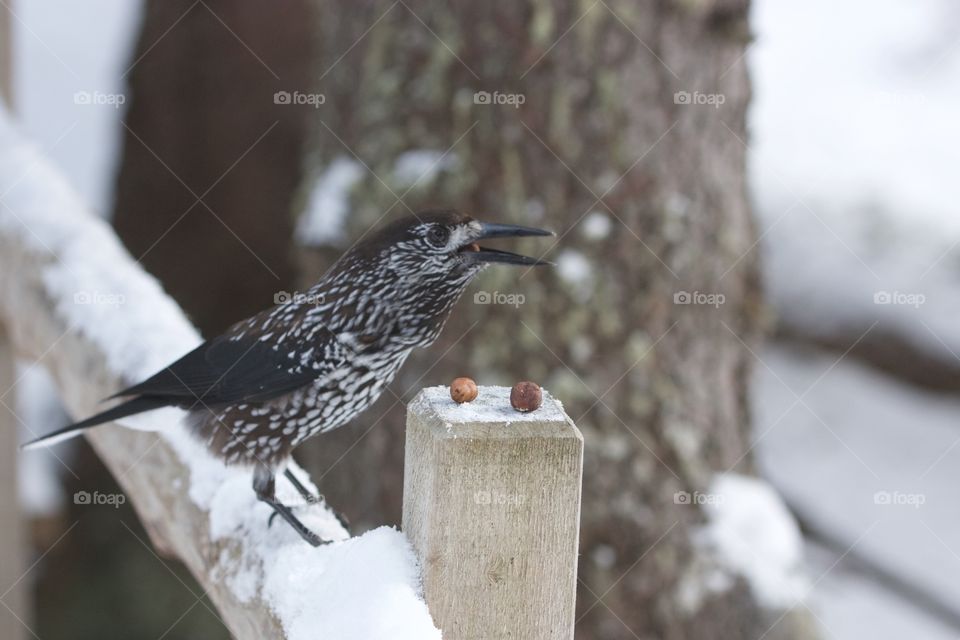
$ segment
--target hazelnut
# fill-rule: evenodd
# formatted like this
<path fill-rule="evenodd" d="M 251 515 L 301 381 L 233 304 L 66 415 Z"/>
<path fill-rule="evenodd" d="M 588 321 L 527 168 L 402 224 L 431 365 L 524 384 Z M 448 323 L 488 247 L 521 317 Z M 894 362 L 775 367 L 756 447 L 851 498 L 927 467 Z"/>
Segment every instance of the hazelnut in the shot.
<path fill-rule="evenodd" d="M 528 381 L 520 381 L 512 388 L 510 398 L 511 404 L 514 409 L 521 412 L 529 412 L 538 409 L 542 403 L 542 395 L 541 388 L 536 383 Z"/>
<path fill-rule="evenodd" d="M 466 402 L 470 402 L 477 398 L 478 394 L 478 389 L 476 383 L 470 377 L 460 377 L 453 380 L 450 386 L 450 393 L 451 397 L 456 403 L 461 404 Z"/>

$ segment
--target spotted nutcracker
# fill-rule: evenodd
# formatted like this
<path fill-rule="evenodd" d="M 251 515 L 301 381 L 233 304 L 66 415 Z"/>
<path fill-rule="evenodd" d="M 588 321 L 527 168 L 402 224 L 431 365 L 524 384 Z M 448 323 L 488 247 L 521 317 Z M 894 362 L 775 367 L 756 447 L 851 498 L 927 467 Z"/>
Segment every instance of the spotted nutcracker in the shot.
<path fill-rule="evenodd" d="M 439 334 L 454 305 L 472 279 L 489 264 L 544 265 L 546 261 L 477 245 L 477 241 L 498 237 L 545 236 L 552 232 L 520 226 L 480 222 L 465 214 L 450 210 L 425 212 L 399 220 L 376 231 L 347 251 L 311 290 L 231 326 L 224 334 L 209 340 L 153 376 L 110 397 L 127 399 L 117 406 L 28 443 L 24 447 L 53 444 L 93 426 L 169 405 L 187 410 L 187 428 L 225 463 L 253 468 L 253 490 L 313 546 L 324 542 L 275 497 L 275 474 L 279 469 L 308 501 L 318 500 L 285 468 L 294 448 L 309 438 L 342 426 L 376 400 L 414 348 L 431 346 Z"/>

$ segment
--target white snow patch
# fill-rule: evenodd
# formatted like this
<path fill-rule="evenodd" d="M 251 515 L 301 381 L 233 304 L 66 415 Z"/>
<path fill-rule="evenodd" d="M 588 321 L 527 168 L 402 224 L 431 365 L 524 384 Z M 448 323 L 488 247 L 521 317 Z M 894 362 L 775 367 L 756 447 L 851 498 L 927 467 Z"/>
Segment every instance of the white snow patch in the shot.
<path fill-rule="evenodd" d="M 32 517 L 50 517 L 60 512 L 65 504 L 65 494 L 58 478 L 59 464 L 50 452 L 42 455 L 21 456 L 18 462 L 18 500 L 25 513 Z"/>
<path fill-rule="evenodd" d="M 606 238 L 609 234 L 612 228 L 612 223 L 608 215 L 599 211 L 593 211 L 585 219 L 582 226 L 583 233 L 588 239 L 595 240 L 600 240 Z"/>
<path fill-rule="evenodd" d="M 957 517 L 956 487 L 960 484 L 960 446 L 957 428 L 960 400 L 956 395 L 930 392 L 896 380 L 850 358 L 837 362 L 837 354 L 768 346 L 758 353 L 766 366 L 755 368 L 752 402 L 756 435 L 770 431 L 757 440 L 757 459 L 762 470 L 799 511 L 845 547 L 855 544 L 854 554 L 911 584 L 918 585 L 956 610 L 960 610 L 960 592 L 955 588 L 958 560 L 942 542 L 960 541 L 960 521 Z M 911 495 L 922 499 L 922 503 L 903 501 Z M 804 405 L 795 405 L 797 394 L 803 394 Z"/>
<path fill-rule="evenodd" d="M 580 302 L 584 302 L 589 299 L 593 291 L 593 267 L 589 260 L 580 252 L 572 249 L 566 249 L 561 252 L 557 258 L 557 271 L 559 275 L 571 288 L 574 298 Z"/>
<path fill-rule="evenodd" d="M 423 389 L 413 403 L 424 405 L 423 409 L 432 411 L 443 421 L 450 424 L 473 423 L 555 422 L 568 420 L 560 401 L 551 396 L 548 391 L 542 389 L 542 406 L 536 410 L 529 412 L 520 412 L 512 408 L 510 401 L 511 388 L 498 386 L 478 386 L 478 398 L 471 402 L 458 404 L 451 399 L 449 388 L 445 386 L 436 386 Z"/>
<path fill-rule="evenodd" d="M 821 576 L 809 600 L 809 605 L 816 615 L 822 632 L 820 637 L 841 640 L 859 640 L 866 637 L 872 640 L 902 640 L 906 638 L 921 638 L 925 640 L 957 640 L 956 630 L 943 620 L 931 615 L 906 598 L 890 592 L 876 578 L 845 568 L 845 559 L 834 553 L 808 543 L 806 554 L 813 575 Z M 939 571 L 941 575 L 948 574 L 940 564 Z"/>
<path fill-rule="evenodd" d="M 415 585 L 419 580 L 416 560 L 406 539 L 400 532 L 388 527 L 382 527 L 328 548 L 312 549 L 302 544 L 285 546 L 274 555 L 264 587 L 264 595 L 284 621 L 284 629 L 291 640 L 326 638 L 342 640 L 440 640 L 441 632 L 435 627 Z"/>
<path fill-rule="evenodd" d="M 595 547 L 591 554 L 591 558 L 601 569 L 608 570 L 614 566 L 617 558 L 617 551 L 612 547 L 605 544 L 600 544 Z"/>
<path fill-rule="evenodd" d="M 577 251 L 568 249 L 561 252 L 558 258 L 557 264 L 559 273 L 562 278 L 572 284 L 582 284 L 588 282 L 592 276 L 592 267 L 590 263 L 583 254 Z"/>
<path fill-rule="evenodd" d="M 729 586 L 732 576 L 741 576 L 747 581 L 755 598 L 763 605 L 775 609 L 794 607 L 805 596 L 809 587 L 807 577 L 802 573 L 803 541 L 798 526 L 778 495 L 767 482 L 760 479 L 731 473 L 717 475 L 708 492 L 712 499 L 702 505 L 709 523 L 694 533 L 694 541 L 711 552 L 728 579 L 711 580 L 715 588 Z"/>
<path fill-rule="evenodd" d="M 343 240 L 345 236 L 344 230 L 346 218 L 349 212 L 349 198 L 351 189 L 363 177 L 365 169 L 359 162 L 344 155 L 334 159 L 326 169 L 315 181 L 308 197 L 306 208 L 298 221 L 296 232 L 298 241 L 306 245 L 333 245 Z"/>
<path fill-rule="evenodd" d="M 236 552 L 220 557 L 225 564 L 211 568 L 213 575 L 223 576 L 239 600 L 254 598 L 257 584 L 264 585 L 259 595 L 275 610 L 289 639 L 296 640 L 319 637 L 387 639 L 428 639 L 440 637 L 420 596 L 417 564 L 402 533 L 380 529 L 350 541 L 332 513 L 320 505 L 304 505 L 297 512 L 306 525 L 327 539 L 340 541 L 314 550 L 283 522 L 268 529 L 269 507 L 257 500 L 251 488 L 251 470 L 227 467 L 215 459 L 184 430 L 179 410 L 169 409 L 120 420 L 123 425 L 159 430 L 190 470 L 189 498 L 209 513 L 212 538 L 230 537 L 244 542 Z M 6 206 L 0 208 L 0 234 L 8 234 L 39 254 L 56 256 L 42 275 L 42 282 L 63 318 L 105 354 L 108 368 L 132 382 L 143 379 L 194 347 L 201 338 L 153 278 L 136 267 L 108 226 L 80 205 L 74 192 L 36 149 L 20 136 L 5 110 L 0 109 L 0 188 Z M 95 298 L 76 299 L 77 292 L 96 291 L 122 297 L 124 305 L 100 304 Z M 277 486 L 278 497 L 294 506 L 302 499 L 281 476 Z M 294 469 L 309 488 L 310 484 L 300 470 Z"/>
<path fill-rule="evenodd" d="M 16 380 L 13 390 L 16 396 L 16 414 L 18 418 L 21 441 L 26 441 L 39 436 L 54 427 L 66 423 L 66 414 L 59 402 L 56 389 L 52 379 L 42 367 L 29 365 L 22 362 L 17 365 Z M 59 479 L 59 470 L 64 468 L 51 451 L 21 457 L 18 461 L 18 492 L 19 502 L 27 513 L 33 516 L 52 516 L 60 511 L 65 502 L 65 495 Z M 69 452 L 59 451 L 57 456 L 69 459 Z"/>
<path fill-rule="evenodd" d="M 453 169 L 457 163 L 457 157 L 453 154 L 434 150 L 422 149 L 404 151 L 396 159 L 393 170 L 394 180 L 403 187 L 423 186 L 428 185 L 436 179 L 440 172 Z"/>
<path fill-rule="evenodd" d="M 756 141 L 751 147 L 749 183 L 758 204 L 759 232 L 763 239 L 766 287 L 779 315 L 814 335 L 842 331 L 859 335 L 878 320 L 879 330 L 896 332 L 933 357 L 951 358 L 960 348 L 960 325 L 953 321 L 960 309 L 956 262 L 960 231 L 954 187 L 960 122 L 955 116 L 960 84 L 954 81 L 960 68 L 960 48 L 954 46 L 957 5 L 943 0 L 918 0 L 914 3 L 812 0 L 801 9 L 789 3 L 764 0 L 755 3 L 752 18 L 758 36 L 749 56 L 757 96 L 750 109 L 750 127 Z M 816 27 L 819 45 L 813 51 L 804 35 Z"/>
<path fill-rule="evenodd" d="M 955 47 L 957 6 L 946 0 L 918 0 L 906 3 L 889 0 L 851 0 L 841 3 L 819 0 L 799 4 L 765 0 L 755 3 L 751 18 L 758 37 L 749 52 L 750 68 L 756 89 L 749 120 L 755 141 L 751 146 L 750 181 L 762 206 L 787 199 L 781 211 L 798 197 L 808 201 L 828 224 L 832 223 L 816 204 L 826 203 L 838 220 L 852 210 L 881 203 L 918 226 L 936 226 L 955 238 L 960 231 L 954 188 L 960 120 L 955 117 L 960 88 L 955 79 L 960 66 L 960 49 Z M 817 32 L 817 46 L 811 48 L 808 35 Z"/>
<path fill-rule="evenodd" d="M 143 0 L 116 2 L 112 0 L 88 0 L 82 3 L 63 4 L 55 0 L 32 0 L 14 5 L 10 42 L 13 48 L 13 97 L 24 131 L 43 148 L 52 162 L 62 169 L 86 202 L 102 213 L 109 213 L 114 195 L 116 167 L 125 132 L 121 121 L 130 102 L 125 74 L 133 59 L 143 13 Z"/>

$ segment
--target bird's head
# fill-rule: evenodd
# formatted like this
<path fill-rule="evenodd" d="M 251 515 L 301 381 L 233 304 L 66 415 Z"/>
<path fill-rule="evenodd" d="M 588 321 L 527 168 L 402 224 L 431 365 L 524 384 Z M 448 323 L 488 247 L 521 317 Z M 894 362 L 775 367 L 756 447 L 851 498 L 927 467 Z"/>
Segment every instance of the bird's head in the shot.
<path fill-rule="evenodd" d="M 469 279 L 485 267 L 492 264 L 527 266 L 551 265 L 547 261 L 502 250 L 481 246 L 480 242 L 496 238 L 532 236 L 552 236 L 552 232 L 540 229 L 515 225 L 480 221 L 467 214 L 452 210 L 423 212 L 402 218 L 375 231 L 362 245 L 363 252 L 389 261 L 391 269 L 398 273 L 415 275 L 419 278 L 433 276 L 454 280 Z"/>
<path fill-rule="evenodd" d="M 372 325 L 395 319 L 399 324 L 391 330 L 394 340 L 405 346 L 427 346 L 435 340 L 455 303 L 475 276 L 489 264 L 528 266 L 549 265 L 546 261 L 484 246 L 479 243 L 489 239 L 528 236 L 551 236 L 552 232 L 528 227 L 479 221 L 464 213 L 447 210 L 423 212 L 400 219 L 368 234 L 340 259 L 337 264 L 317 286 L 327 304 L 319 308 L 328 327 L 342 321 L 347 330 L 353 324 L 370 331 Z M 342 308 L 350 308 L 350 314 L 341 313 Z M 334 306 L 341 311 L 330 312 Z"/>

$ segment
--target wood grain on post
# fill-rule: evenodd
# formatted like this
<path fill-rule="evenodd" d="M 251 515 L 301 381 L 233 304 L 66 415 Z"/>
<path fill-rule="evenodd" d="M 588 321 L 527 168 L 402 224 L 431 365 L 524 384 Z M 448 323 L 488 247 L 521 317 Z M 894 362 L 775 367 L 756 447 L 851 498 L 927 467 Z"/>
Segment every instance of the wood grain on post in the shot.
<path fill-rule="evenodd" d="M 479 397 L 471 403 L 456 406 L 445 387 L 425 388 L 408 407 L 405 460 L 403 527 L 422 564 L 424 596 L 435 622 L 447 640 L 568 640 L 573 638 L 583 449 L 583 437 L 557 401 L 544 392 L 543 406 L 532 413 L 518 413 L 510 407 L 508 387 L 481 387 Z"/>

